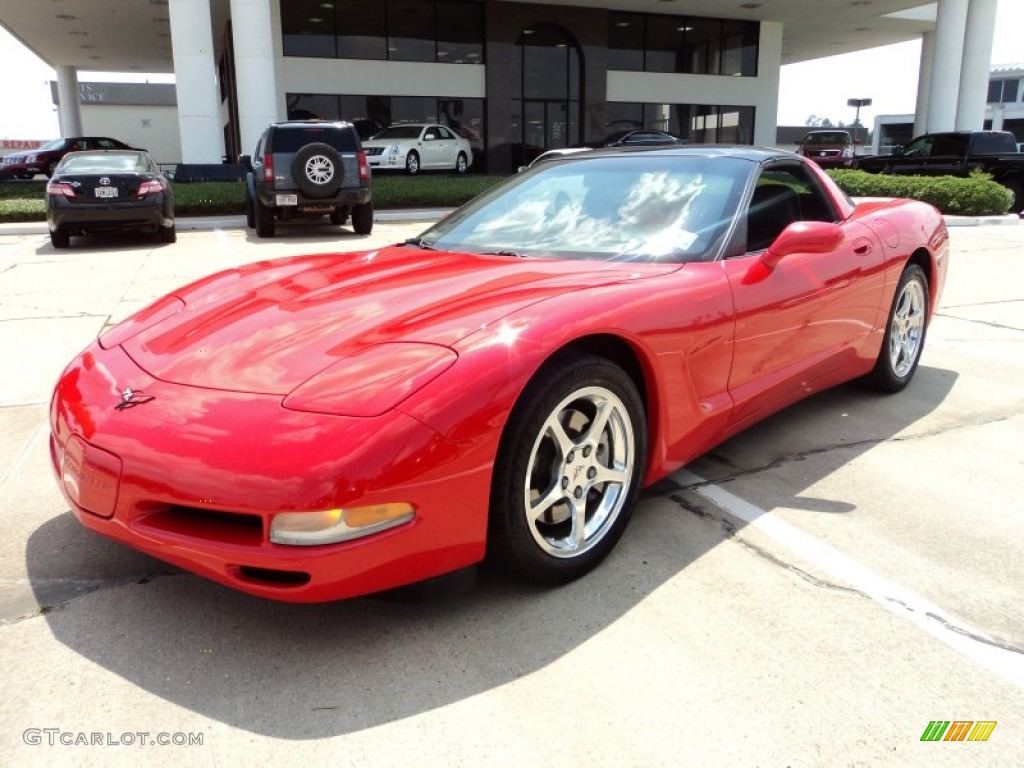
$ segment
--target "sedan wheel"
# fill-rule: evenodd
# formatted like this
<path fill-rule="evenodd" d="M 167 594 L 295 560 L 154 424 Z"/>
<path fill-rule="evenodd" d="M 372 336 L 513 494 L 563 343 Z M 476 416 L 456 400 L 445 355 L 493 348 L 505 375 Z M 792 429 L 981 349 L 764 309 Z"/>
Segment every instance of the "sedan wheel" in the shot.
<path fill-rule="evenodd" d="M 634 382 L 622 369 L 599 357 L 573 355 L 543 370 L 527 388 L 510 418 L 497 461 L 493 485 L 489 553 L 497 563 L 524 576 L 547 583 L 564 583 L 583 575 L 599 563 L 614 546 L 628 522 L 641 483 L 645 461 L 646 433 L 643 404 Z"/>
<path fill-rule="evenodd" d="M 406 172 L 410 175 L 414 175 L 418 173 L 420 169 L 420 163 L 418 154 L 414 151 L 408 152 L 406 163 Z"/>
<path fill-rule="evenodd" d="M 457 158 L 455 168 L 455 172 L 461 175 L 466 173 L 468 168 L 468 163 L 466 155 L 460 151 Z"/>
<path fill-rule="evenodd" d="M 895 392 L 903 389 L 911 380 L 920 360 L 926 334 L 929 302 L 929 291 L 927 277 L 918 264 L 909 264 L 903 272 L 895 294 L 882 347 L 874 369 L 863 381 L 870 387 L 885 392 Z"/>

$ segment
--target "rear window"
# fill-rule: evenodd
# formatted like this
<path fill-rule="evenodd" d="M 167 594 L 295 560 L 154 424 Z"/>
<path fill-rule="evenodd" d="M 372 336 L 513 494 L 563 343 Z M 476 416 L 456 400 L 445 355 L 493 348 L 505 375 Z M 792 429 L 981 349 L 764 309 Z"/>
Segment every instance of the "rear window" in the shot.
<path fill-rule="evenodd" d="M 323 143 L 327 144 L 340 152 L 355 152 L 359 149 L 354 129 L 325 125 L 323 126 L 279 127 L 274 131 L 270 151 L 282 153 L 295 152 L 304 146 L 313 143 Z"/>
<path fill-rule="evenodd" d="M 983 133 L 975 135 L 972 153 L 978 155 L 991 155 L 1011 153 L 1017 153 L 1017 146 L 1013 135 L 1009 133 Z"/>
<path fill-rule="evenodd" d="M 150 165 L 145 156 L 140 153 L 109 153 L 95 154 L 86 153 L 66 155 L 59 168 L 61 173 L 98 173 L 151 172 L 155 170 Z"/>

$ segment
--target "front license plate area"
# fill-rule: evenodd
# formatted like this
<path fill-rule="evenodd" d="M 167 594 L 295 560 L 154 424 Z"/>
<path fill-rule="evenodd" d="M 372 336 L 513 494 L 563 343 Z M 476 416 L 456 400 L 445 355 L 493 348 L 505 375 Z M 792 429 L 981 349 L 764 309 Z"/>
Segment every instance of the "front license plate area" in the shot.
<path fill-rule="evenodd" d="M 75 434 L 69 438 L 65 451 L 61 475 L 68 494 L 76 504 L 96 515 L 108 518 L 114 514 L 122 471 L 122 462 L 117 456 L 88 443 Z"/>
<path fill-rule="evenodd" d="M 111 187 L 98 187 L 93 190 L 96 198 L 118 198 L 118 189 Z"/>
<path fill-rule="evenodd" d="M 276 204 L 279 206 L 297 206 L 297 194 L 276 194 Z"/>

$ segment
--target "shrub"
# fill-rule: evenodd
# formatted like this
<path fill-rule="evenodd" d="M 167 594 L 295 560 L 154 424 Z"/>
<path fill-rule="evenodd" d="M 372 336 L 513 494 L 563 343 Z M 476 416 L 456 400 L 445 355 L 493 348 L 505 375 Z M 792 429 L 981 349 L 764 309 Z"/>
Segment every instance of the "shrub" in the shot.
<path fill-rule="evenodd" d="M 891 197 L 916 199 L 932 204 L 944 214 L 973 216 L 1006 214 L 1014 200 L 1012 192 L 991 179 L 990 175 L 976 171 L 966 178 L 950 176 L 913 176 L 874 174 L 856 170 L 833 170 L 827 172 L 846 193 L 855 197 Z"/>
<path fill-rule="evenodd" d="M 397 174 L 376 174 L 373 181 L 373 197 L 375 209 L 410 207 L 456 207 L 475 197 L 506 178 L 502 176 L 484 175 L 453 176 L 426 174 L 413 177 Z M 212 182 L 178 183 L 172 182 L 176 217 L 244 214 L 245 184 L 238 182 Z M 45 221 L 44 195 L 46 182 L 32 183 L 0 183 L 0 221 Z"/>

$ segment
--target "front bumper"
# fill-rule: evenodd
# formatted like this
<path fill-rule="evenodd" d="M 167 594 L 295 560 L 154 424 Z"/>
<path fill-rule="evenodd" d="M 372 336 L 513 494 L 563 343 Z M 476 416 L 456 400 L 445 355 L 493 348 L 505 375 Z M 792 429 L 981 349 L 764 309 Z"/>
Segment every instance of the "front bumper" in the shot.
<path fill-rule="evenodd" d="M 298 412 L 282 408 L 280 396 L 226 392 L 165 383 L 146 375 L 120 347 L 105 351 L 94 343 L 65 370 L 54 392 L 50 411 L 52 464 L 59 485 L 79 521 L 91 530 L 235 589 L 268 598 L 297 602 L 316 602 L 351 597 L 422 580 L 478 562 L 484 555 L 491 460 L 477 448 L 460 448 L 416 420 L 396 411 L 369 420 Z M 270 521 L 276 512 L 320 510 L 398 501 L 412 503 L 416 513 L 412 522 L 353 541 L 319 546 L 289 546 L 269 542 Z M 154 399 L 118 411 L 122 388 L 129 387 Z"/>

